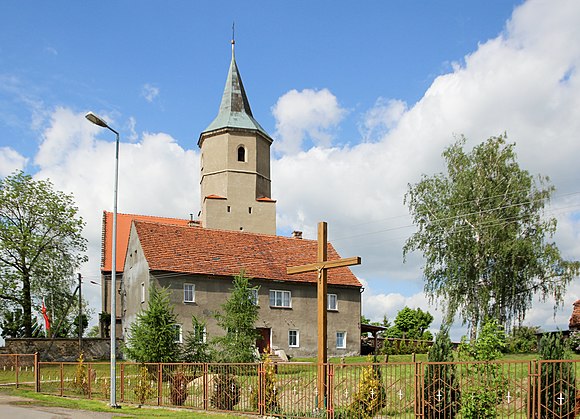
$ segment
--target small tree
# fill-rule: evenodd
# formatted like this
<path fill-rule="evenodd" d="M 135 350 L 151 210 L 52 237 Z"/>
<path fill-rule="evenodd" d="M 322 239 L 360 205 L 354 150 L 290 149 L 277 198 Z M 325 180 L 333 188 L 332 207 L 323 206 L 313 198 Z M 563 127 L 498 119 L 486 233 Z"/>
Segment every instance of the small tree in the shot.
<path fill-rule="evenodd" d="M 22 325 L 25 337 L 31 337 L 34 329 L 33 310 L 39 309 L 40 295 L 59 295 L 62 290 L 69 290 L 74 283 L 73 272 L 88 258 L 84 255 L 87 241 L 81 234 L 85 223 L 79 215 L 72 196 L 59 191 L 55 191 L 51 182 L 47 180 L 34 180 L 31 176 L 19 171 L 0 180 L 0 307 L 14 309 L 22 309 Z"/>
<path fill-rule="evenodd" d="M 183 358 L 185 362 L 192 363 L 206 363 L 211 362 L 211 357 L 209 349 L 209 345 L 206 340 L 206 327 L 205 322 L 199 320 L 192 314 L 192 330 L 187 333 L 184 341 L 183 352 Z"/>
<path fill-rule="evenodd" d="M 158 362 L 175 362 L 179 357 L 179 344 L 176 338 L 176 330 L 177 318 L 169 299 L 169 294 L 166 289 L 162 289 L 152 286 L 148 301 L 148 307 L 137 315 L 137 320 L 130 325 L 130 330 L 125 351 L 129 358 L 141 363 Z"/>
<path fill-rule="evenodd" d="M 384 408 L 387 404 L 387 393 L 381 378 L 380 365 L 373 363 L 363 369 L 358 388 L 351 403 L 347 408 L 346 412 L 347 418 L 353 418 L 368 419 L 372 418 Z M 373 360 L 376 362 L 376 358 Z"/>
<path fill-rule="evenodd" d="M 437 364 L 428 364 L 425 373 L 424 400 L 424 417 L 430 419 L 453 419 L 456 415 L 459 408 L 460 391 L 453 356 L 453 350 L 447 327 L 443 327 L 436 336 L 433 346 L 430 349 L 428 355 L 428 362 Z"/>
<path fill-rule="evenodd" d="M 462 418 L 469 419 L 488 419 L 497 417 L 497 406 L 501 403 L 507 384 L 502 374 L 500 366 L 496 363 L 491 362 L 501 357 L 501 352 L 505 347 L 505 335 L 503 330 L 495 319 L 488 319 L 483 325 L 476 340 L 469 343 L 462 341 L 459 350 L 462 357 L 467 360 L 481 361 L 466 367 L 466 374 L 471 380 L 462 392 L 460 413 Z"/>
<path fill-rule="evenodd" d="M 258 334 L 255 328 L 255 324 L 258 318 L 258 307 L 254 304 L 252 296 L 252 290 L 257 289 L 250 286 L 249 279 L 242 270 L 239 275 L 235 276 L 230 296 L 222 306 L 223 313 L 216 313 L 217 324 L 226 332 L 225 336 L 215 337 L 212 342 L 215 346 L 215 359 L 224 362 L 245 363 L 255 361 L 256 357 L 255 353 L 256 341 Z"/>
<path fill-rule="evenodd" d="M 540 330 L 540 328 L 536 326 L 533 327 L 529 326 L 516 326 L 511 331 L 506 341 L 506 349 L 508 353 L 524 353 L 535 352 L 537 349 L 537 339 L 536 335 Z"/>
<path fill-rule="evenodd" d="M 551 360 L 557 362 L 551 362 L 541 363 L 541 368 L 539 380 L 540 391 L 539 394 L 539 403 L 535 403 L 535 406 L 541 406 L 540 412 L 536 411 L 533 417 L 539 419 L 546 419 L 555 417 L 565 419 L 575 419 L 576 410 L 575 367 L 573 363 L 565 361 L 568 358 L 565 344 L 561 333 L 550 333 L 545 335 L 541 338 L 539 346 L 539 353 L 542 360 Z M 532 387 L 533 395 L 537 394 L 537 389 L 534 384 Z"/>

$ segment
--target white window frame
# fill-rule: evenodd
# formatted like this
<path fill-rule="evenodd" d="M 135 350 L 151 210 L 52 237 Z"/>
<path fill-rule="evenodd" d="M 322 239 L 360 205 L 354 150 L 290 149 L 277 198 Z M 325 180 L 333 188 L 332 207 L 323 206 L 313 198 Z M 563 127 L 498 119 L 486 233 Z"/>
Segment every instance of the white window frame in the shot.
<path fill-rule="evenodd" d="M 259 292 L 257 288 L 253 288 L 255 289 L 250 289 L 250 299 L 253 304 L 257 306 L 259 305 Z"/>
<path fill-rule="evenodd" d="M 145 303 L 146 298 L 145 283 L 143 282 L 141 282 L 141 303 Z"/>
<path fill-rule="evenodd" d="M 178 336 L 176 340 L 174 341 L 177 343 L 183 343 L 183 328 L 181 324 L 177 324 L 177 323 L 172 326 L 177 329 L 178 329 Z"/>
<path fill-rule="evenodd" d="M 337 294 L 328 294 L 327 297 L 327 310 L 332 311 L 338 311 L 338 298 Z M 331 301 L 334 300 L 334 305 L 331 305 Z"/>
<path fill-rule="evenodd" d="M 292 308 L 292 300 L 291 291 L 285 290 L 270 290 L 269 293 L 270 307 L 281 308 Z M 285 295 L 287 295 L 287 299 L 288 305 L 285 304 Z"/>
<path fill-rule="evenodd" d="M 183 288 L 183 302 L 186 303 L 194 303 L 195 301 L 195 284 L 189 283 L 184 283 Z M 191 299 L 188 299 L 188 288 L 190 289 L 191 297 Z"/>
<path fill-rule="evenodd" d="M 291 348 L 296 348 L 300 347 L 300 335 L 299 330 L 293 329 L 292 329 L 288 331 L 288 346 Z M 294 339 L 295 341 L 293 345 L 292 341 L 292 336 L 291 338 L 293 331 L 294 333 Z"/>
<path fill-rule="evenodd" d="M 346 349 L 346 345 L 347 333 L 346 331 L 337 331 L 336 334 L 336 348 L 339 349 Z"/>

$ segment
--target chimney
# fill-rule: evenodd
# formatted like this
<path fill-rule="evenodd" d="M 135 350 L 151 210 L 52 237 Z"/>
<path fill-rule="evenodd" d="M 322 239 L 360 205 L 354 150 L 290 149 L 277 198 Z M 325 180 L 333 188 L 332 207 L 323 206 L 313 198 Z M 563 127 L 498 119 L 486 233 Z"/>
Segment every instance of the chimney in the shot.
<path fill-rule="evenodd" d="M 292 238 L 298 239 L 302 239 L 302 231 L 296 231 L 296 230 L 292 232 Z"/>
<path fill-rule="evenodd" d="M 196 225 L 196 221 L 194 221 L 193 215 L 194 214 L 190 213 L 190 221 L 188 222 L 188 226 L 191 227 L 195 226 Z"/>

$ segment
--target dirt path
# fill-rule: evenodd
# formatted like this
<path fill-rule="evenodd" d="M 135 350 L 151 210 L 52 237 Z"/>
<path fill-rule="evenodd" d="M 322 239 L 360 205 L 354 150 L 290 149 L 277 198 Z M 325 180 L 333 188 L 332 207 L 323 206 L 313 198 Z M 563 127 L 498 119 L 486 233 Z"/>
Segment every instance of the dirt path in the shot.
<path fill-rule="evenodd" d="M 54 419 L 71 418 L 78 419 L 110 419 L 114 417 L 112 413 L 87 411 L 57 407 L 51 407 L 38 405 L 35 400 L 17 396 L 7 395 L 0 393 L 0 418 L 27 419 Z"/>

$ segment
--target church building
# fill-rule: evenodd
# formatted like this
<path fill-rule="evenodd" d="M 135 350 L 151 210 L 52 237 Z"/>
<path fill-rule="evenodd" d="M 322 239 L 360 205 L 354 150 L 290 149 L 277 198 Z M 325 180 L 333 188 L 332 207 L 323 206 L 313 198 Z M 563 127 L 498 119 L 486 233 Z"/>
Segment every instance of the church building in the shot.
<path fill-rule="evenodd" d="M 200 180 L 201 198 L 201 212 L 198 220 L 182 220 L 126 214 L 119 214 L 118 225 L 125 233 L 118 233 L 119 263 L 116 270 L 120 278 L 118 313 L 120 334 L 125 336 L 140 311 L 146 309 L 151 285 L 167 288 L 178 319 L 177 332 L 181 341 L 191 328 L 192 315 L 205 322 L 207 339 L 225 333 L 217 325 L 215 316 L 231 292 L 233 277 L 243 271 L 257 291 L 253 299 L 259 310 L 259 318 L 256 327 L 261 337 L 256 343 L 259 348 L 280 349 L 292 357 L 314 356 L 317 352 L 317 272 L 310 272 L 288 275 L 286 267 L 304 265 L 317 261 L 317 241 L 302 239 L 301 233 L 296 232 L 290 237 L 276 236 L 276 202 L 271 195 L 270 148 L 273 140 L 254 118 L 237 65 L 232 40 L 232 56 L 218 115 L 199 136 L 198 142 L 201 152 Z M 358 354 L 360 350 L 361 283 L 347 266 L 328 270 L 328 355 L 333 356 Z M 103 224 L 103 285 L 112 272 L 107 241 L 111 230 L 110 213 L 105 213 Z M 341 258 L 332 246 L 327 244 L 328 261 Z M 103 311 L 109 307 L 107 290 L 103 291 Z"/>

